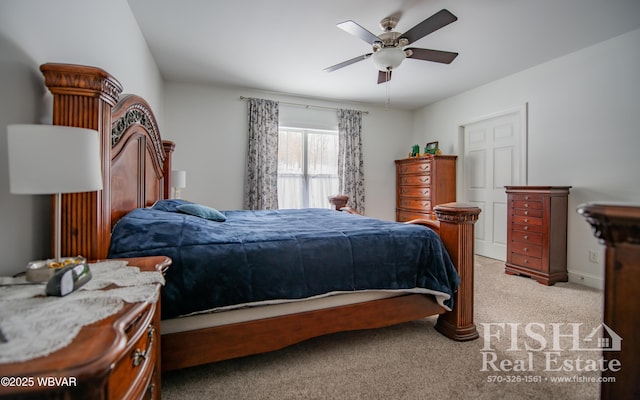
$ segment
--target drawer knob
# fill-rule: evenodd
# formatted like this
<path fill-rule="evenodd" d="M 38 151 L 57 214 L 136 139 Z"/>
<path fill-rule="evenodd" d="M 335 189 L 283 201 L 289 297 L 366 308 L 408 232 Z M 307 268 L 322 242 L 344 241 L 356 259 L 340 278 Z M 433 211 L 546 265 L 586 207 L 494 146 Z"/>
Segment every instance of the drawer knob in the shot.
<path fill-rule="evenodd" d="M 524 230 L 528 230 L 529 227 L 528 226 L 524 226 Z"/>
<path fill-rule="evenodd" d="M 526 240 L 528 240 L 528 235 L 525 235 L 524 238 Z"/>
<path fill-rule="evenodd" d="M 524 207 L 527 208 L 529 208 L 527 207 L 529 206 L 527 202 L 525 205 L 524 203 Z"/>
<path fill-rule="evenodd" d="M 527 223 L 528 223 L 528 219 L 524 219 L 524 222 Z"/>
<path fill-rule="evenodd" d="M 524 215 L 528 215 L 528 211 L 526 211 L 525 210 Z"/>
<path fill-rule="evenodd" d="M 150 353 L 153 343 L 155 329 L 151 324 L 148 328 L 147 337 L 148 335 L 148 344 L 145 350 L 136 349 L 133 356 L 133 366 L 138 367 L 142 362 L 146 360 Z"/>
<path fill-rule="evenodd" d="M 526 264 L 528 264 L 528 260 L 525 259 L 524 262 Z"/>
<path fill-rule="evenodd" d="M 530 250 L 528 248 L 524 248 L 524 251 L 527 252 Z"/>

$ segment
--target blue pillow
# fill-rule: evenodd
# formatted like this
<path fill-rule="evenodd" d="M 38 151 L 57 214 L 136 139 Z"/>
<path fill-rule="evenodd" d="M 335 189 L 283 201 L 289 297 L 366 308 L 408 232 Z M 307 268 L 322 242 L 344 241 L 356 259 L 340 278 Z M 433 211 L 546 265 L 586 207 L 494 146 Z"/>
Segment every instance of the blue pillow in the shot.
<path fill-rule="evenodd" d="M 155 202 L 151 208 L 155 210 L 170 212 L 177 212 L 177 207 L 181 205 L 188 204 L 192 204 L 191 202 L 180 199 L 162 199 L 164 200 L 159 200 Z"/>
<path fill-rule="evenodd" d="M 177 211 L 183 213 L 214 221 L 221 222 L 226 221 L 226 216 L 219 211 L 213 208 L 194 203 L 189 203 L 176 206 Z"/>

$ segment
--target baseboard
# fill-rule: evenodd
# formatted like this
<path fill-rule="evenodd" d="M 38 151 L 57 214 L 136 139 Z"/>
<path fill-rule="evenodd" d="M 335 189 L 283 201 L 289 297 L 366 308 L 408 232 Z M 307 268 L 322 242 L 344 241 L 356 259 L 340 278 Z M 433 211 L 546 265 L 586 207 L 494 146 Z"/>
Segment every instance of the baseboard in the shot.
<path fill-rule="evenodd" d="M 600 277 L 583 273 L 584 272 L 577 272 L 572 270 L 568 270 L 568 274 L 569 282 L 580 284 L 601 290 L 605 289 L 604 288 L 604 279 Z"/>

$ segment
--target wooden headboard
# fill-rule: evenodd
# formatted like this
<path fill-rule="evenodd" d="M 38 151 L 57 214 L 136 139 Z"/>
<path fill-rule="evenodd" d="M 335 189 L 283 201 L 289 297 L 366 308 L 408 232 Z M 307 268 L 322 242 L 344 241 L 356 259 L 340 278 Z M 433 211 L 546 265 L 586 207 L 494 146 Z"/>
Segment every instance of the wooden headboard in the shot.
<path fill-rule="evenodd" d="M 81 255 L 93 260 L 107 258 L 112 226 L 124 215 L 135 208 L 149 206 L 159 199 L 169 198 L 170 188 L 171 155 L 176 145 L 169 141 L 162 141 L 156 119 L 148 103 L 137 95 L 122 95 L 122 85 L 112 76 L 100 68 L 76 65 L 47 63 L 40 67 L 45 79 L 45 84 L 53 95 L 53 124 L 81 127 L 97 130 L 100 136 L 103 179 L 103 190 L 95 192 L 64 194 L 62 200 L 61 250 L 63 256 Z"/>

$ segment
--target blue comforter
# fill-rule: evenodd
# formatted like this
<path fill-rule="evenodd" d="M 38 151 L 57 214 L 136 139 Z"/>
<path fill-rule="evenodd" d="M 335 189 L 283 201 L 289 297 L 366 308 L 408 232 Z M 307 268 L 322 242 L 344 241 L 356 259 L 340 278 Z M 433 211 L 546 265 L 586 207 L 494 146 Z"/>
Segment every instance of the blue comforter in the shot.
<path fill-rule="evenodd" d="M 442 294 L 441 299 L 446 307 L 453 307 L 453 294 L 458 287 L 459 277 L 438 235 L 426 227 L 390 222 L 324 209 L 261 211 L 223 211 L 227 221 L 219 222 L 177 212 L 169 206 L 134 210 L 121 219 L 113 229 L 109 254 L 109 258 L 161 255 L 169 256 L 174 261 L 166 276 L 166 284 L 162 292 L 162 318 L 166 319 L 230 306 L 281 300 L 303 299 L 332 292 L 348 292 L 372 289 L 398 290 L 407 289 L 424 293 Z"/>

